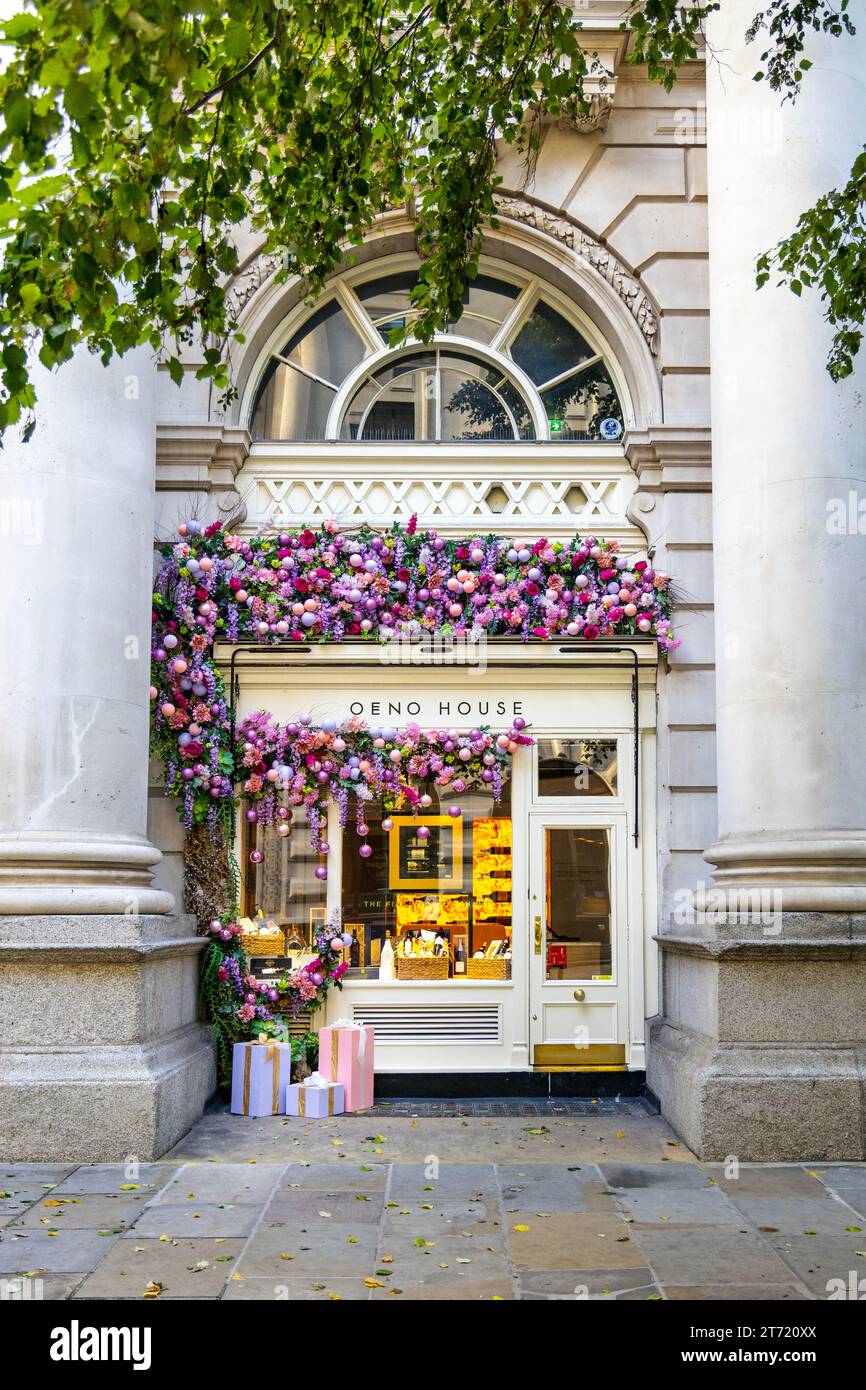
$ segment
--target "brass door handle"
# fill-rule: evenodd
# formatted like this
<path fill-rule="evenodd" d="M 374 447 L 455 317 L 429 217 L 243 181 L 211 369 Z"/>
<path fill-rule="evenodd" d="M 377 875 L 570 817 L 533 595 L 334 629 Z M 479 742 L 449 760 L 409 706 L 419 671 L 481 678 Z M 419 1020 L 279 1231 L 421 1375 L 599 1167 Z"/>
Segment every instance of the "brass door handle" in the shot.
<path fill-rule="evenodd" d="M 534 949 L 536 954 L 541 954 L 542 948 L 542 921 L 541 916 L 534 917 Z"/>
<path fill-rule="evenodd" d="M 581 1002 L 585 1000 L 585 992 L 582 988 L 578 988 L 574 990 L 573 996 L 576 1001 Z"/>

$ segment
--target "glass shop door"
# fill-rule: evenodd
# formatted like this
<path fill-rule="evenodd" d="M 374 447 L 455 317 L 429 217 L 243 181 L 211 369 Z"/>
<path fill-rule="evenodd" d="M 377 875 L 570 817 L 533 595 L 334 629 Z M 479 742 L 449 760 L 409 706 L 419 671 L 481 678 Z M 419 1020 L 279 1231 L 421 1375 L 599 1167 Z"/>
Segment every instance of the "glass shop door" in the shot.
<path fill-rule="evenodd" d="M 628 946 L 626 864 L 627 828 L 625 815 L 588 813 L 586 817 L 541 815 L 532 816 L 529 907 L 530 951 L 530 1041 L 533 1066 L 548 1068 L 625 1067 L 628 1032 Z"/>

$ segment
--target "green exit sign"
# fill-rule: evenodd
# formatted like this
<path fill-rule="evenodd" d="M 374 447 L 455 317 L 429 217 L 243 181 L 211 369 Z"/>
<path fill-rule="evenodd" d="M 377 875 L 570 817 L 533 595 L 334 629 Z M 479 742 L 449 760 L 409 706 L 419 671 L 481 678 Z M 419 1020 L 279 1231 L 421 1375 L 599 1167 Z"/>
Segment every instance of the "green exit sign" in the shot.
<path fill-rule="evenodd" d="M 554 419 L 549 421 L 549 429 L 551 433 L 558 433 L 562 432 L 563 426 L 562 420 Z"/>

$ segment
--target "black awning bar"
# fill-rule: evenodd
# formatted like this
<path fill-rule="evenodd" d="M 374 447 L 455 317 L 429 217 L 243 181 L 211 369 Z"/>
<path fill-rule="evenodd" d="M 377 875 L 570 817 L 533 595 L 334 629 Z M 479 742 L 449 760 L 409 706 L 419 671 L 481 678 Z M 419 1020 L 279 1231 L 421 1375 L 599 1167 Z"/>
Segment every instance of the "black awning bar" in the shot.
<path fill-rule="evenodd" d="M 624 655 L 630 657 L 633 714 L 634 845 L 639 845 L 639 759 L 640 737 L 639 714 L 639 663 L 637 651 L 633 647 L 606 646 L 597 648 L 561 645 L 557 649 L 559 654 L 583 656 L 590 650 Z M 230 727 L 232 748 L 234 748 L 236 731 L 235 716 L 239 695 L 239 679 L 236 658 L 243 653 L 259 655 L 264 651 L 274 651 L 275 647 L 267 648 L 257 646 L 235 646 L 231 653 L 229 686 L 231 716 Z M 281 648 L 284 660 L 258 660 L 249 664 L 249 669 L 280 669 L 293 663 L 284 659 L 311 654 L 310 646 L 286 646 Z M 316 665 L 348 665 L 371 668 L 382 666 L 381 660 L 348 661 L 342 658 L 333 662 L 318 660 Z M 581 663 L 589 668 L 604 669 L 616 668 L 617 663 L 594 659 Z M 505 661 L 495 663 L 502 668 L 527 669 L 526 661 Z"/>

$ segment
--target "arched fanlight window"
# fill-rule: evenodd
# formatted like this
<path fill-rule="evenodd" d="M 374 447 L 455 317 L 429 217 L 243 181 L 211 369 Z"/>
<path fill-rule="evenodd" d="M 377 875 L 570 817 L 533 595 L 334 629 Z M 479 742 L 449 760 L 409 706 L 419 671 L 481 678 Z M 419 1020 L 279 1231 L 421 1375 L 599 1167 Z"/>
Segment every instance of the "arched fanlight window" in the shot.
<path fill-rule="evenodd" d="M 418 272 L 403 269 L 339 284 L 270 357 L 260 381 L 251 417 L 251 432 L 256 439 L 311 441 L 329 438 L 363 441 L 499 442 L 550 438 L 564 440 L 617 440 L 622 432 L 622 411 L 612 376 L 601 354 L 537 282 L 520 284 L 485 270 L 465 286 L 462 314 L 431 344 L 406 343 L 390 349 L 393 331 L 409 326 L 416 314 L 410 297 Z"/>

